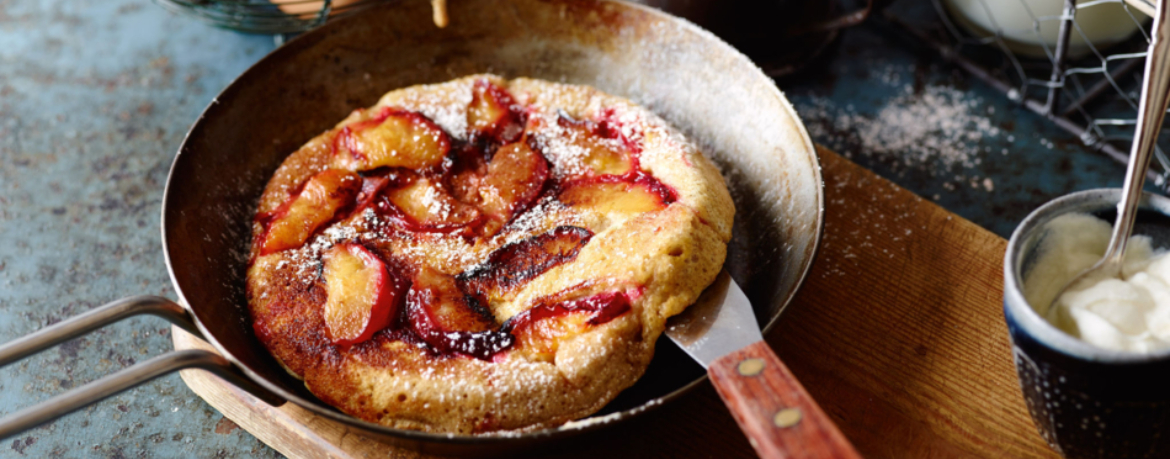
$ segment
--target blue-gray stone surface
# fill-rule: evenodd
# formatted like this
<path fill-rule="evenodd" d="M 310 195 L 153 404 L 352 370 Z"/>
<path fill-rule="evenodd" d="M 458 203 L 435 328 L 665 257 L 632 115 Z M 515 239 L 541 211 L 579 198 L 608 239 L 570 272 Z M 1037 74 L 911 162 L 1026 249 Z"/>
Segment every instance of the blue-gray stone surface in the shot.
<path fill-rule="evenodd" d="M 170 163 L 188 127 L 208 103 L 231 80 L 274 47 L 272 37 L 239 35 L 169 14 L 152 3 L 135 0 L 0 1 L 0 341 L 6 341 L 120 297 L 144 293 L 174 297 L 160 248 L 159 207 Z M 263 457 L 277 455 L 195 396 L 175 373 L 0 443 L 0 457 Z M 0 370 L 0 413 L 8 413 L 172 349 L 168 324 L 159 318 L 129 319 Z"/>

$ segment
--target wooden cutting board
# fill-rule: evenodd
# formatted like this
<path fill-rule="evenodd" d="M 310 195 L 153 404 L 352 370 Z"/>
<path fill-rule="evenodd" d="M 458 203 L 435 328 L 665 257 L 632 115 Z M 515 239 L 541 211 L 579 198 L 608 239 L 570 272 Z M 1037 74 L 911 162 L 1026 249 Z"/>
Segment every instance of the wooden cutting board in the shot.
<path fill-rule="evenodd" d="M 1007 241 L 824 149 L 819 150 L 825 182 L 826 220 L 821 250 L 803 287 L 766 339 L 861 453 L 867 458 L 952 457 L 1060 457 L 1046 446 L 1031 422 L 1018 387 L 1002 310 L 1002 261 Z M 598 436 L 601 440 L 556 455 L 571 457 L 752 457 L 754 453 L 708 382 L 687 396 Z M 201 370 L 184 370 L 181 375 L 190 388 L 228 418 L 285 455 L 304 458 L 421 457 L 416 453 L 395 448 L 290 404 L 275 409 Z M 176 349 L 206 346 L 203 342 L 175 327 L 174 340 Z"/>

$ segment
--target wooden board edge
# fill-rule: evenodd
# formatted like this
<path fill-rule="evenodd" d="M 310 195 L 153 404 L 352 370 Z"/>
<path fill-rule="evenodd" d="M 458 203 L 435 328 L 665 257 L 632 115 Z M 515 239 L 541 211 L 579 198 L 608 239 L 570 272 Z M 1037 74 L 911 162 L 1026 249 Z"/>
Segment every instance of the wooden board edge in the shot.
<path fill-rule="evenodd" d="M 216 376 L 203 370 L 188 369 L 180 371 L 180 377 L 193 392 L 229 419 L 273 449 L 290 458 L 316 458 L 355 459 L 361 457 L 353 455 L 336 445 L 313 429 L 305 425 L 301 419 L 289 412 L 297 408 L 288 403 L 279 407 L 273 407 Z M 176 350 L 195 349 L 215 351 L 213 347 L 201 339 L 176 326 L 172 326 L 172 340 Z"/>

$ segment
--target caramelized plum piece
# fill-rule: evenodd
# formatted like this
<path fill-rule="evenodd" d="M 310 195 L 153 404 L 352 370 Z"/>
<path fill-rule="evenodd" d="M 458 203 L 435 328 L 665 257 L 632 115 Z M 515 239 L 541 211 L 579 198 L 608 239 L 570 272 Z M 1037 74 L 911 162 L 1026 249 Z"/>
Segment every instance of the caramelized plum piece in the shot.
<path fill-rule="evenodd" d="M 396 223 L 408 230 L 418 232 L 452 232 L 481 221 L 481 214 L 476 208 L 462 203 L 452 197 L 439 183 L 424 177 L 419 177 L 402 187 L 388 190 L 384 192 L 385 199 L 378 203 L 379 210 L 394 219 Z"/>
<path fill-rule="evenodd" d="M 362 171 L 383 167 L 400 167 L 410 169 L 420 169 L 437 165 L 442 162 L 450 148 L 451 142 L 447 135 L 433 122 L 419 113 L 386 108 L 380 115 L 368 120 L 355 123 L 344 128 L 338 135 L 335 142 L 334 161 L 336 166 L 352 170 Z"/>
<path fill-rule="evenodd" d="M 510 334 L 494 330 L 495 324 L 488 312 L 475 309 L 456 285 L 454 278 L 424 266 L 416 276 L 407 296 L 408 325 L 417 335 L 435 350 L 443 354 L 457 353 L 486 360 L 513 344 L 514 339 Z"/>
<path fill-rule="evenodd" d="M 487 300 L 491 292 L 501 292 L 509 290 L 563 263 L 573 260 L 579 251 L 592 237 L 593 233 L 584 228 L 569 226 L 561 226 L 543 234 L 505 245 L 494 251 L 485 262 L 459 275 L 457 279 L 463 290 L 482 300 Z"/>
<path fill-rule="evenodd" d="M 608 322 L 630 310 L 630 301 L 626 294 L 619 292 L 606 292 L 587 297 L 562 301 L 550 301 L 544 302 L 509 319 L 502 327 L 502 331 L 513 333 L 521 333 L 527 328 L 542 320 L 562 316 L 566 314 L 582 312 L 589 314 L 588 325 L 598 325 Z"/>
<path fill-rule="evenodd" d="M 383 190 L 388 187 L 393 185 L 397 181 L 397 177 L 377 175 L 362 177 L 362 183 L 361 188 L 355 200 L 355 205 L 354 209 L 355 213 L 359 213 L 373 206 Z"/>
<path fill-rule="evenodd" d="M 616 134 L 599 128 L 608 124 L 602 126 L 587 122 L 574 120 L 562 114 L 558 118 L 557 122 L 562 130 L 562 139 L 557 142 L 564 142 L 563 148 L 569 149 L 593 175 L 625 175 L 634 169 L 635 161 L 620 138 L 614 137 L 607 137 L 602 134 Z"/>
<path fill-rule="evenodd" d="M 390 270 L 380 258 L 358 243 L 343 243 L 333 247 L 323 255 L 325 285 L 327 297 L 323 312 L 326 327 L 333 344 L 347 346 L 363 342 L 371 338 L 373 334 L 391 324 L 396 317 L 403 301 L 408 283 L 405 278 Z"/>
<path fill-rule="evenodd" d="M 453 197 L 458 200 L 470 205 L 478 205 L 481 201 L 479 191 L 483 178 L 487 174 L 488 168 L 486 156 L 483 150 L 471 144 L 463 144 L 451 155 L 452 163 L 446 176 L 447 183 Z"/>
<path fill-rule="evenodd" d="M 632 176 L 610 176 L 581 180 L 567 184 L 557 197 L 561 202 L 571 207 L 590 210 L 605 214 L 635 214 L 663 209 L 676 199 L 673 191 L 649 175 L 639 173 Z"/>
<path fill-rule="evenodd" d="M 549 361 L 559 348 L 560 341 L 581 333 L 589 326 L 604 324 L 625 313 L 631 309 L 629 298 L 622 292 L 607 292 L 587 297 L 564 301 L 544 302 L 509 319 L 501 329 L 515 336 L 518 344 L 543 360 Z"/>
<path fill-rule="evenodd" d="M 472 100 L 468 108 L 467 123 L 473 139 L 486 138 L 493 140 L 498 144 L 504 144 L 518 141 L 523 131 L 523 123 L 515 101 L 506 90 L 487 80 L 477 80 L 472 89 Z"/>
<path fill-rule="evenodd" d="M 328 169 L 313 176 L 303 185 L 302 189 L 269 215 L 262 217 L 265 228 L 260 245 L 260 256 L 300 246 L 322 225 L 333 219 L 337 212 L 350 204 L 361 187 L 362 179 L 352 172 Z"/>
<path fill-rule="evenodd" d="M 566 313 L 530 322 L 522 329 L 514 333 L 518 348 L 535 360 L 547 362 L 553 362 L 562 340 L 576 336 L 587 330 L 588 324 L 591 318 L 591 314 L 587 312 L 566 312 Z"/>
<path fill-rule="evenodd" d="M 520 141 L 499 148 L 489 164 L 487 173 L 481 181 L 479 190 L 481 210 L 492 218 L 505 223 L 528 207 L 542 191 L 549 174 L 547 162 L 541 154 L 528 146 L 526 142 Z"/>

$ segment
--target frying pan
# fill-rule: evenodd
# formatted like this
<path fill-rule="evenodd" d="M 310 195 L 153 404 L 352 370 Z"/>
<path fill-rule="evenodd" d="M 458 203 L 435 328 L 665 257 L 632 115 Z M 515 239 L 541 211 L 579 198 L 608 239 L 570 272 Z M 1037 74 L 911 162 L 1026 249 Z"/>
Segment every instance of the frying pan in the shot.
<path fill-rule="evenodd" d="M 162 206 L 163 249 L 180 305 L 159 297 L 137 297 L 116 301 L 0 347 L 0 366 L 133 314 L 157 314 L 202 336 L 222 354 L 188 350 L 164 354 L 0 420 L 0 437 L 9 436 L 171 371 L 192 366 L 209 370 L 274 405 L 290 402 L 401 446 L 445 454 L 498 454 L 549 443 L 615 424 L 673 399 L 703 381 L 704 370 L 664 338 L 645 376 L 592 418 L 560 427 L 514 435 L 452 436 L 394 429 L 352 418 L 321 402 L 285 372 L 254 336 L 247 311 L 244 285 L 251 221 L 259 195 L 271 174 L 291 151 L 356 108 L 371 105 L 387 90 L 482 72 L 590 85 L 645 105 L 690 136 L 723 170 L 738 211 L 725 267 L 746 292 L 765 331 L 770 329 L 801 283 L 814 257 L 822 227 L 822 183 L 813 146 L 792 108 L 768 78 L 744 56 L 703 29 L 652 9 L 615 0 L 465 0 L 452 3 L 450 28 L 434 28 L 426 1 L 397 2 L 334 21 L 292 40 L 254 65 L 214 99 L 190 130 L 173 163 Z"/>

